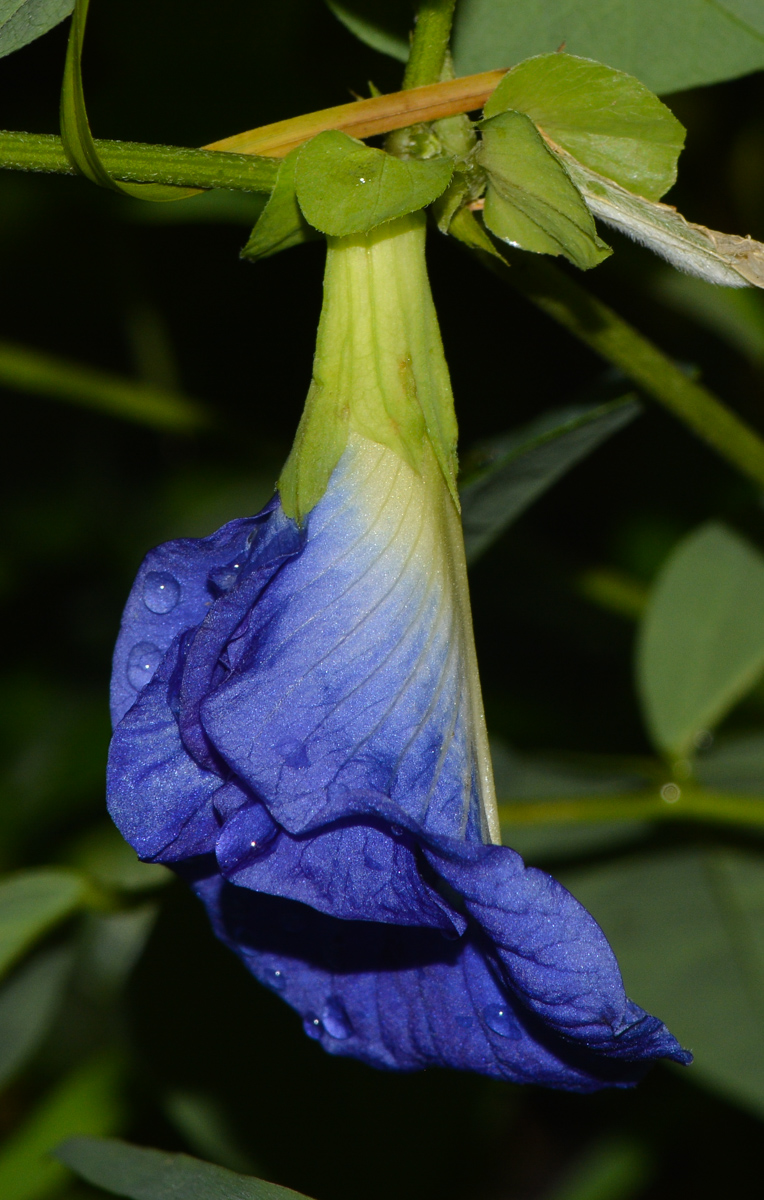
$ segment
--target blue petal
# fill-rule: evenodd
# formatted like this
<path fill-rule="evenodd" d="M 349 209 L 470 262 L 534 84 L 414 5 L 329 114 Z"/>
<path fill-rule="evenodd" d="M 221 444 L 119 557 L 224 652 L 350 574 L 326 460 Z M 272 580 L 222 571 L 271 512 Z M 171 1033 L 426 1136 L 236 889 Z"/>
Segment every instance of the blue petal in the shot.
<path fill-rule="evenodd" d="M 109 758 L 109 812 L 141 857 L 168 863 L 196 884 L 220 937 L 237 951 L 257 977 L 281 993 L 327 1050 L 398 1070 L 439 1065 L 581 1090 L 629 1085 L 651 1058 L 689 1059 L 662 1024 L 627 1000 L 614 956 L 597 924 L 564 888 L 505 848 L 485 845 L 496 824 L 457 518 L 440 474 L 426 481 L 389 451 L 354 435 L 321 501 L 300 530 L 274 502 L 255 519 L 232 523 L 207 540 L 171 543 L 147 556 L 128 603 L 115 656 L 113 699 L 118 722 Z"/>
<path fill-rule="evenodd" d="M 464 922 L 422 878 L 413 846 L 401 836 L 391 837 L 388 831 L 369 825 L 348 824 L 323 830 L 318 834 L 290 835 L 270 822 L 263 805 L 253 804 L 240 809 L 225 825 L 217 841 L 216 854 L 223 875 L 241 887 L 298 901 L 343 920 L 372 920 L 407 925 L 433 926 L 449 931 L 463 932 Z"/>
<path fill-rule="evenodd" d="M 463 571 L 463 551 L 453 545 L 458 518 L 440 475 L 430 486 L 391 451 L 355 437 L 335 470 L 327 493 L 308 518 L 306 547 L 277 574 L 253 612 L 235 668 L 210 692 L 202 707 L 202 721 L 209 738 L 233 772 L 265 800 L 275 820 L 295 835 L 340 818 L 363 796 L 391 799 L 426 829 L 479 841 L 484 837 L 488 809 L 493 810 L 489 773 L 482 760 L 487 754 Z"/>
<path fill-rule="evenodd" d="M 174 704 L 184 657 L 184 647 L 180 637 L 170 647 L 153 678 L 119 724 L 111 743 L 107 775 L 107 791 L 109 812 L 120 831 L 142 859 L 169 863 L 212 851 L 219 830 L 212 804 L 213 797 L 222 784 L 217 774 L 203 770 L 188 754 L 181 741 Z"/>
<path fill-rule="evenodd" d="M 203 622 L 215 600 L 234 586 L 242 568 L 270 568 L 272 573 L 288 555 L 297 551 L 295 526 L 279 513 L 276 523 L 271 516 L 278 508 L 275 499 L 256 517 L 232 521 L 210 536 L 202 539 L 181 539 L 159 546 L 147 555 L 139 570 L 124 611 L 112 663 L 111 706 L 113 724 L 117 724 L 149 681 L 170 644 L 184 630 L 197 627 Z"/>
<path fill-rule="evenodd" d="M 513 990 L 478 926 L 471 924 L 463 938 L 446 939 L 440 931 L 354 921 L 338 921 L 311 908 L 235 887 L 214 874 L 197 880 L 194 887 L 208 908 L 216 934 L 236 951 L 257 978 L 280 994 L 300 1014 L 305 1030 L 331 1054 L 355 1057 L 377 1067 L 407 1071 L 436 1066 L 470 1070 L 516 1082 L 531 1082 L 578 1091 L 592 1091 L 607 1086 L 630 1086 L 642 1076 L 648 1060 L 666 1055 L 685 1062 L 689 1059 L 668 1034 L 637 1047 L 632 1041 L 626 1063 L 602 1053 L 602 1045 L 577 1044 L 548 1027 Z M 642 1011 L 631 1006 L 636 1024 Z"/>

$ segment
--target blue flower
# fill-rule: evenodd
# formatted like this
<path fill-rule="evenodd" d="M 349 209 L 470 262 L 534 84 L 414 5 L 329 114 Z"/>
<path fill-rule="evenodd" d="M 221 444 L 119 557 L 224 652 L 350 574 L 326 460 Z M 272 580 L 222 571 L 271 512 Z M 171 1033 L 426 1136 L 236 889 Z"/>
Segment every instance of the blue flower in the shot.
<path fill-rule="evenodd" d="M 128 600 L 115 653 L 112 698 L 115 731 L 109 760 L 108 805 L 116 824 L 144 860 L 169 864 L 192 885 L 208 909 L 215 931 L 262 983 L 278 992 L 327 1051 L 393 1070 L 442 1066 L 581 1091 L 632 1084 L 652 1059 L 690 1060 L 663 1024 L 626 998 L 615 957 L 596 922 L 561 885 L 500 844 L 472 635 L 458 515 L 441 466 L 429 450 L 413 465 L 394 449 L 351 429 L 322 496 L 299 523 L 276 499 L 257 517 L 232 522 L 207 539 L 169 542 L 147 555 Z"/>

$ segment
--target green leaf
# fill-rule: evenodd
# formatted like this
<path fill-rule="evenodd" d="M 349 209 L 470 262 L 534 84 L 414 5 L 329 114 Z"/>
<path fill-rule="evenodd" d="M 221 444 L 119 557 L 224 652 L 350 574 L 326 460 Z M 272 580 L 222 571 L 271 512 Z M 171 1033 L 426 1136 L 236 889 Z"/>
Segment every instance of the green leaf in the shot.
<path fill-rule="evenodd" d="M 562 872 L 561 879 L 598 920 L 617 954 L 628 994 L 638 1003 L 659 1017 L 696 1057 L 687 1077 L 695 1076 L 764 1114 L 764 861 L 760 856 L 732 851 L 692 849 L 635 858 L 588 869 Z"/>
<path fill-rule="evenodd" d="M 684 144 L 685 130 L 669 109 L 635 77 L 596 62 L 560 52 L 529 59 L 510 70 L 485 105 L 484 115 L 487 119 L 507 110 L 521 111 L 530 117 L 542 132 L 586 167 L 649 199 L 658 200 L 676 181 L 676 163 Z"/>
<path fill-rule="evenodd" d="M 731 346 L 759 368 L 764 367 L 764 298 L 759 292 L 747 289 L 722 289 L 703 280 L 673 271 L 663 271 L 651 283 L 651 292 L 660 300 L 675 310 L 694 320 Z"/>
<path fill-rule="evenodd" d="M 564 167 L 549 149 L 530 118 L 521 113 L 506 112 L 481 123 L 483 138 L 478 160 L 489 176 L 484 211 L 485 224 L 496 237 L 522 249 L 538 253 L 556 255 L 563 254 L 577 267 L 588 269 L 598 264 L 611 253 L 610 248 L 598 238 L 592 216 Z"/>
<path fill-rule="evenodd" d="M 63 1139 L 80 1134 L 105 1134 L 114 1132 L 122 1125 L 123 1117 L 120 1095 L 121 1070 L 112 1058 L 90 1062 L 74 1071 L 45 1098 L 29 1119 L 6 1140 L 0 1152 L 0 1195 L 5 1200 L 40 1200 L 60 1190 L 67 1177 L 66 1169 L 50 1155 Z"/>
<path fill-rule="evenodd" d="M 764 287 L 764 245 L 748 237 L 726 234 L 688 221 L 672 206 L 643 198 L 583 166 L 564 150 L 558 149 L 556 153 L 592 214 L 665 259 L 681 270 L 717 285 L 739 288 Z"/>
<path fill-rule="evenodd" d="M 255 261 L 267 257 L 316 237 L 314 230 L 305 219 L 298 203 L 295 187 L 295 170 L 301 146 L 288 154 L 282 161 L 273 191 L 242 252 L 242 257 Z"/>
<path fill-rule="evenodd" d="M 77 840 L 67 858 L 67 862 L 92 879 L 100 888 L 136 893 L 168 884 L 174 877 L 169 869 L 157 863 L 145 863 L 140 861 L 135 851 L 124 839 L 110 821 L 90 829 Z"/>
<path fill-rule="evenodd" d="M 124 419 L 157 428 L 185 432 L 209 423 L 209 417 L 199 403 L 178 393 L 151 383 L 125 377 L 9 342 L 0 341 L 0 386 L 53 399 L 69 402 Z"/>
<path fill-rule="evenodd" d="M 43 35 L 67 17 L 72 11 L 74 0 L 0 0 L 0 56 L 5 56 L 17 50 Z"/>
<path fill-rule="evenodd" d="M 641 627 L 637 652 L 637 680 L 647 727 L 657 748 L 679 757 L 689 754 L 696 736 L 712 727 L 747 693 L 764 670 L 764 556 L 724 525 L 708 523 L 682 541 L 663 568 L 654 586 Z"/>
<path fill-rule="evenodd" d="M 22 966 L 0 989 L 0 1088 L 4 1087 L 25 1065 L 35 1052 L 46 1034 L 58 1010 L 72 965 L 72 951 L 67 947 L 60 947 L 40 954 Z"/>
<path fill-rule="evenodd" d="M 326 0 L 328 7 L 334 14 L 358 39 L 379 52 L 405 62 L 409 53 L 409 43 L 408 32 L 414 21 L 414 8 L 409 0 L 331 0 Z"/>
<path fill-rule="evenodd" d="M 432 203 L 444 192 L 450 181 L 453 170 L 453 159 L 437 158 L 422 160 L 400 160 L 380 150 L 371 148 L 339 131 L 328 131 L 318 135 L 299 150 L 295 175 L 298 201 L 307 221 L 321 232 L 331 236 L 344 236 L 363 233 L 394 219 L 420 210 Z"/>
<path fill-rule="evenodd" d="M 568 53 L 594 59 L 636 76 L 654 92 L 665 93 L 731 78 L 764 68 L 764 8 L 758 0 L 620 0 L 588 0 L 584 3 L 558 0 L 462 0 L 457 10 L 454 50 L 458 75 L 511 65 L 534 55 L 551 53 L 564 44 Z"/>
<path fill-rule="evenodd" d="M 258 1168 L 247 1153 L 241 1149 L 231 1131 L 224 1106 L 211 1095 L 201 1092 L 181 1090 L 172 1090 L 165 1094 L 163 1105 L 167 1117 L 194 1151 L 216 1164 L 235 1171 L 253 1174 Z"/>
<path fill-rule="evenodd" d="M 74 167 L 82 174 L 99 186 L 137 198 L 159 202 L 173 201 L 195 195 L 197 190 L 154 184 L 116 182 L 107 171 L 100 159 L 90 128 L 85 105 L 81 71 L 81 57 L 90 0 L 75 0 L 66 57 L 60 105 L 61 136 L 67 156 Z"/>
<path fill-rule="evenodd" d="M 172 1154 L 135 1146 L 119 1140 L 78 1137 L 67 1142 L 56 1151 L 56 1157 L 90 1183 L 132 1200 L 165 1200 L 172 1195 L 186 1200 L 306 1200 L 303 1196 L 290 1189 L 249 1176 L 239 1174 L 183 1154 Z"/>
<path fill-rule="evenodd" d="M 643 1143 L 630 1137 L 612 1136 L 599 1139 L 579 1157 L 565 1174 L 560 1184 L 544 1194 L 543 1200 L 625 1200 L 642 1193 L 651 1172 L 650 1155 Z"/>
<path fill-rule="evenodd" d="M 485 465 L 466 476 L 460 487 L 464 536 L 468 563 L 474 563 L 520 514 L 570 469 L 609 437 L 633 420 L 642 409 L 631 394 L 609 403 L 593 407 L 556 410 L 520 429 L 481 445 L 480 450 Z"/>
<path fill-rule="evenodd" d="M 18 957 L 41 936 L 72 913 L 83 904 L 86 896 L 86 882 L 78 873 L 64 869 L 42 868 L 27 871 L 5 878 L 0 884 L 0 973 L 5 972 Z"/>
<path fill-rule="evenodd" d="M 491 749 L 503 844 L 510 846 L 532 863 L 564 860 L 619 847 L 641 837 L 649 826 L 638 820 L 605 821 L 585 823 L 575 819 L 532 823 L 508 820 L 502 814 L 502 805 L 533 805 L 546 800 L 563 801 L 632 793 L 645 785 L 640 775 L 623 770 L 619 773 L 611 761 L 581 763 L 558 757 L 521 754 L 492 738 Z"/>
<path fill-rule="evenodd" d="M 694 772 L 699 782 L 711 790 L 747 793 L 764 797 L 764 733 L 752 733 L 728 736 L 708 752 L 703 753 L 695 763 Z"/>

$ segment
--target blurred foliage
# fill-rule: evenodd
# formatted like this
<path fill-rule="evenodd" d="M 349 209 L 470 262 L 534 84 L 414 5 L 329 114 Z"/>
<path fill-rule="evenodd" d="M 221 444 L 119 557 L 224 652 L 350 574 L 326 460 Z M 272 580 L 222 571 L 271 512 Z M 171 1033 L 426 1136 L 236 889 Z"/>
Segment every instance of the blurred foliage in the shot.
<path fill-rule="evenodd" d="M 140 865 L 102 815 L 109 663 L 123 600 L 143 552 L 164 538 L 201 535 L 267 501 L 295 429 L 309 381 L 324 259 L 318 242 L 253 265 L 238 258 L 262 199 L 221 193 L 166 206 L 143 205 L 77 179 L 0 175 L 0 333 L 6 351 L 38 346 L 47 371 L 65 359 L 70 387 L 30 386 L 0 367 L 5 436 L 0 584 L 5 635 L 0 690 L 0 1004 L 0 1195 L 6 1200 L 101 1197 L 47 1154 L 70 1134 L 111 1134 L 268 1178 L 322 1200 L 368 1199 L 645 1200 L 747 1194 L 758 1185 L 764 1101 L 764 838 L 755 829 L 685 820 L 537 824 L 503 830 L 530 860 L 555 870 L 601 921 L 620 956 L 629 993 L 666 1020 L 696 1053 L 696 1065 L 682 1073 L 659 1066 L 635 1092 L 576 1098 L 454 1074 L 386 1075 L 321 1053 L 292 1015 L 215 942 L 195 901 L 161 869 Z M 660 788 L 672 804 L 687 786 L 764 798 L 763 615 L 748 600 L 764 554 L 764 510 L 759 492 L 651 402 L 613 406 L 629 387 L 582 346 L 433 231 L 428 256 L 461 421 L 466 508 L 482 554 L 471 573 L 478 648 L 501 797 L 529 804 Z M 95 4 L 84 65 L 91 121 L 103 136 L 192 145 L 368 92 L 400 85 L 400 63 L 358 42 L 319 0 L 256 5 L 227 0 L 211 12 L 200 0 Z M 764 434 L 764 321 L 761 296 L 718 289 L 676 275 L 615 234 L 615 253 L 587 283 Z M 671 201 L 696 222 L 764 238 L 764 79 L 755 75 L 668 98 L 689 135 Z M 1 62 L 0 96 L 8 128 L 55 131 L 67 29 L 61 26 Z M 385 5 L 331 4 L 343 18 L 376 22 L 378 48 L 405 46 L 395 20 L 379 34 Z M 471 0 L 459 31 L 463 68 L 490 66 L 473 32 L 486 0 Z M 724 548 L 738 556 L 740 599 L 710 604 Z M 657 31 L 639 53 L 673 71 L 674 47 L 658 17 Z M 641 655 L 640 682 L 657 745 L 651 744 L 635 681 L 635 644 L 660 646 Z M 730 613 L 747 616 L 740 638 L 722 636 Z M 139 396 L 163 400 L 171 409 L 128 411 Z M 203 433 L 179 414 L 203 411 L 212 417 Z M 686 686 L 701 653 L 708 655 L 701 686 Z"/>

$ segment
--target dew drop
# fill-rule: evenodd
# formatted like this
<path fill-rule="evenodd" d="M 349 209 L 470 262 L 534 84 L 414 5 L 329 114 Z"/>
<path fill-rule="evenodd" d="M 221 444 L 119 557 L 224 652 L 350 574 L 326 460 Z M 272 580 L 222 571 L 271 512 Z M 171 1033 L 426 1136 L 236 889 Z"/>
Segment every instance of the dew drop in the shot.
<path fill-rule="evenodd" d="M 145 578 L 143 592 L 143 602 L 150 611 L 157 614 L 166 614 L 173 610 L 179 602 L 181 591 L 180 584 L 171 574 L 164 572 L 149 572 Z"/>
<path fill-rule="evenodd" d="M 352 1035 L 353 1029 L 346 1011 L 339 997 L 331 996 L 327 1001 L 321 1015 L 321 1023 L 328 1034 L 336 1040 L 344 1040 Z"/>
<path fill-rule="evenodd" d="M 487 1025 L 500 1036 L 514 1040 L 519 1040 L 522 1036 L 522 1031 L 508 1006 L 501 1004 L 493 1004 L 485 1007 L 483 1011 L 483 1017 Z"/>
<path fill-rule="evenodd" d="M 162 651 L 152 643 L 146 642 L 140 642 L 133 647 L 128 656 L 126 671 L 128 681 L 138 692 L 147 685 L 153 676 L 162 657 Z"/>
<path fill-rule="evenodd" d="M 265 972 L 265 981 L 274 991 L 283 991 L 286 985 L 286 978 L 281 970 L 274 968 L 268 968 Z"/>
<path fill-rule="evenodd" d="M 225 594 L 233 589 L 237 582 L 242 564 L 239 560 L 225 566 L 213 569 L 209 574 L 208 581 L 217 592 Z"/>
<path fill-rule="evenodd" d="M 311 1011 L 307 1013 L 303 1019 L 303 1027 L 307 1035 L 313 1039 L 318 1039 L 322 1031 L 322 1024 L 320 1019 L 317 1014 Z"/>

